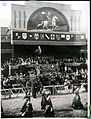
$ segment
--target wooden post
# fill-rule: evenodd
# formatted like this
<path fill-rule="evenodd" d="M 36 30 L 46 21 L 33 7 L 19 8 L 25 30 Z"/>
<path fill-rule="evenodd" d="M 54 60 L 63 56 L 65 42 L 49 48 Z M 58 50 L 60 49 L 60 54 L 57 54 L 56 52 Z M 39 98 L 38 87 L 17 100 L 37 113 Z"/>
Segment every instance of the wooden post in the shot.
<path fill-rule="evenodd" d="M 54 96 L 55 92 L 55 86 L 53 85 L 52 93 Z"/>
<path fill-rule="evenodd" d="M 9 98 L 11 98 L 11 89 L 9 88 L 8 94 L 9 92 Z"/>

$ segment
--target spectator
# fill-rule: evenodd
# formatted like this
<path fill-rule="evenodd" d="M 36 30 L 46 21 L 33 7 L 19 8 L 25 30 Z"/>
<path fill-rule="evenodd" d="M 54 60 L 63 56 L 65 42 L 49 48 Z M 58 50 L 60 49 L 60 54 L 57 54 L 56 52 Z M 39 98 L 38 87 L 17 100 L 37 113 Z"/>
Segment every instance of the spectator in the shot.
<path fill-rule="evenodd" d="M 46 94 L 46 105 L 44 113 L 44 117 L 55 117 L 54 111 L 51 99 L 49 96 L 49 94 Z"/>
<path fill-rule="evenodd" d="M 26 82 L 26 91 L 25 92 L 27 97 L 28 95 L 30 98 L 31 89 L 31 81 L 28 79 Z"/>
<path fill-rule="evenodd" d="M 73 99 L 73 101 L 71 107 L 75 109 L 82 109 L 83 107 L 83 103 L 82 105 L 79 93 L 79 89 L 74 92 L 75 93 Z"/>
<path fill-rule="evenodd" d="M 33 82 L 32 93 L 33 98 L 36 98 L 37 86 L 37 81 L 36 78 Z"/>
<path fill-rule="evenodd" d="M 45 90 L 42 91 L 42 95 L 41 106 L 41 110 L 44 110 L 46 106 L 46 97 Z"/>
<path fill-rule="evenodd" d="M 33 117 L 33 109 L 32 105 L 30 101 L 28 101 L 26 105 L 25 110 L 22 114 L 23 117 Z"/>
<path fill-rule="evenodd" d="M 21 115 L 23 116 L 23 115 L 26 110 L 27 102 L 29 101 L 29 97 L 27 96 L 25 96 L 24 99 L 24 103 L 20 112 Z"/>

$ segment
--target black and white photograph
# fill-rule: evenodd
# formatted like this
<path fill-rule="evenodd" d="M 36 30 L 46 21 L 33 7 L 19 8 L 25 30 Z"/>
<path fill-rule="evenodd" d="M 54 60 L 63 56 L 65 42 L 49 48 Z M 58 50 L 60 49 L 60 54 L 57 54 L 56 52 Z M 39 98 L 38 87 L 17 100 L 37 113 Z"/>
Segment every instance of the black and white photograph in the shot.
<path fill-rule="evenodd" d="M 0 1 L 0 37 L 1 49 L 0 76 L 1 82 L 0 80 L 1 100 L 1 118 L 73 118 L 91 118 L 89 109 L 90 105 L 90 62 L 90 1 Z"/>

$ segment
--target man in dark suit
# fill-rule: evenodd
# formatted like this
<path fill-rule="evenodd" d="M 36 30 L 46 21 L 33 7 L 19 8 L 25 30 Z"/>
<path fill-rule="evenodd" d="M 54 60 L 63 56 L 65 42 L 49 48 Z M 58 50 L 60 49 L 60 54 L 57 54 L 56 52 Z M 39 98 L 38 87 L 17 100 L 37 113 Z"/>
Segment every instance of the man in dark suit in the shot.
<path fill-rule="evenodd" d="M 26 96 L 24 97 L 25 101 L 24 104 L 21 110 L 21 115 L 24 117 L 33 117 L 33 110 L 32 103 L 30 101 L 30 97 Z"/>
<path fill-rule="evenodd" d="M 24 99 L 25 101 L 20 112 L 21 115 L 25 112 L 27 103 L 29 101 L 29 97 L 27 96 L 25 96 Z"/>
<path fill-rule="evenodd" d="M 52 103 L 51 98 L 50 99 L 49 94 L 46 94 L 46 104 L 44 112 L 44 117 L 55 117 L 55 115 Z"/>

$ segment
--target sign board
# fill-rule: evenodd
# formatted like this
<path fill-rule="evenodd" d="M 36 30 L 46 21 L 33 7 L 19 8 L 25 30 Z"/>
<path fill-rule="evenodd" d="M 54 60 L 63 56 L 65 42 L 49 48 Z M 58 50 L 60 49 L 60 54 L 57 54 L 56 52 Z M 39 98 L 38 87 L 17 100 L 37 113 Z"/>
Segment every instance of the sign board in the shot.
<path fill-rule="evenodd" d="M 72 42 L 76 41 L 78 42 L 81 41 L 79 42 L 84 41 L 86 40 L 86 38 L 85 34 L 79 34 L 81 33 L 77 34 L 79 33 L 75 34 L 77 33 L 63 32 L 58 32 L 48 31 L 50 32 L 42 31 L 38 31 L 40 30 L 34 31 L 30 30 L 22 31 L 15 30 L 12 32 L 13 38 L 13 40 L 20 40 L 27 41 L 25 40 L 32 41 L 68 41 L 66 42 L 72 41 L 70 42 L 74 41 Z"/>

